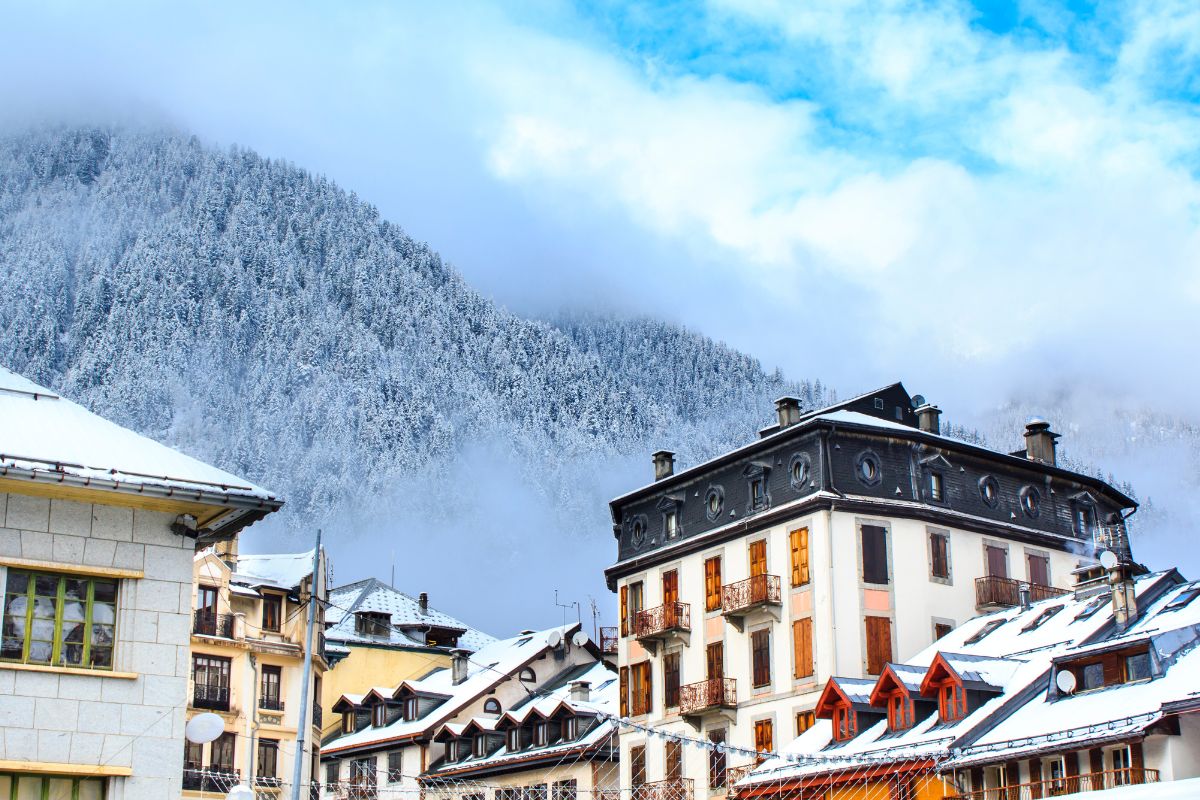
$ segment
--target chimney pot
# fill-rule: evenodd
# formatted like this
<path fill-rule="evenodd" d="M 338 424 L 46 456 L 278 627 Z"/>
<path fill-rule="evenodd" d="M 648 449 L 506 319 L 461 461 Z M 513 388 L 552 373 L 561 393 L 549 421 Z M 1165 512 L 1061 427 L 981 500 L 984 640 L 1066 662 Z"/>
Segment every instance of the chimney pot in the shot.
<path fill-rule="evenodd" d="M 1030 608 L 1031 598 L 1031 594 L 1029 584 L 1021 583 L 1018 588 L 1019 606 L 1021 610 L 1027 610 Z"/>
<path fill-rule="evenodd" d="M 940 417 L 941 411 L 937 406 L 926 403 L 917 408 L 915 412 L 918 419 L 918 427 L 920 431 L 936 434 L 940 434 Z"/>
<path fill-rule="evenodd" d="M 572 701 L 583 702 L 588 702 L 590 699 L 590 682 L 582 680 L 573 681 L 569 684 L 570 698 Z"/>
<path fill-rule="evenodd" d="M 661 450 L 654 453 L 652 456 L 654 467 L 655 481 L 661 480 L 674 474 L 674 453 L 670 451 Z"/>
<path fill-rule="evenodd" d="M 1028 422 L 1024 435 L 1026 442 L 1026 454 L 1028 459 L 1051 465 L 1056 465 L 1056 442 L 1060 435 L 1050 431 L 1050 423 L 1043 419 L 1035 417 Z"/>
<path fill-rule="evenodd" d="M 425 615 L 428 613 L 428 594 L 425 592 L 421 592 L 418 597 L 419 611 L 420 614 Z"/>
<path fill-rule="evenodd" d="M 456 686 L 462 683 L 466 680 L 468 672 L 468 656 L 470 651 L 465 649 L 455 648 L 450 651 L 451 657 L 452 684 Z"/>
<path fill-rule="evenodd" d="M 777 414 L 779 428 L 782 429 L 789 427 L 795 424 L 799 421 L 801 414 L 800 401 L 797 397 L 785 396 L 775 400 L 775 406 Z"/>

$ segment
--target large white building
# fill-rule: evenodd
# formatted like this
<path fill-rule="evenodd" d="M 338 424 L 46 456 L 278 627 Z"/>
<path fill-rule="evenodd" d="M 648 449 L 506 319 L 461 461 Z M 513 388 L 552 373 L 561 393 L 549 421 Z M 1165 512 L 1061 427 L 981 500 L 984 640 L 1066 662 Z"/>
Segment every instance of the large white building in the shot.
<path fill-rule="evenodd" d="M 1055 465 L 1055 436 L 1045 422 L 1034 420 L 1024 432 L 1025 448 L 1013 454 L 1000 453 L 940 435 L 937 410 L 895 384 L 825 409 L 806 412 L 790 397 L 777 402 L 778 423 L 762 431 L 755 442 L 676 474 L 671 452 L 655 453 L 655 482 L 611 501 L 618 557 L 606 574 L 620 601 L 619 663 L 622 686 L 622 715 L 641 725 L 770 754 L 811 726 L 820 688 L 830 676 L 877 677 L 887 663 L 911 656 L 980 611 L 1016 605 L 1026 594 L 1035 600 L 1058 595 L 1071 585 L 1071 573 L 1097 537 L 1128 556 L 1122 514 L 1137 507 L 1132 499 L 1094 478 Z M 688 749 L 635 728 L 621 734 L 622 785 L 659 797 L 717 796 L 753 763 L 718 751 Z"/>
<path fill-rule="evenodd" d="M 123 429 L 0 367 L 0 680 L 0 797 L 147 800 L 178 799 L 191 660 L 193 554 L 198 540 L 219 541 L 281 506 L 281 502 L 261 488 Z"/>

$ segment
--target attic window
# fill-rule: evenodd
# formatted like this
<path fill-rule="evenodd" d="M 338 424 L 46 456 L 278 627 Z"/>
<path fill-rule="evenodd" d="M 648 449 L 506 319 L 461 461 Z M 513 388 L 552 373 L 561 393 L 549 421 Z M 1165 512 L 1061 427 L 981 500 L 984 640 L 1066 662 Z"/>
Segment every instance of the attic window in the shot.
<path fill-rule="evenodd" d="M 1108 603 L 1111 597 L 1110 593 L 1105 593 L 1090 600 L 1086 606 L 1078 612 L 1073 621 L 1079 621 L 1089 618 Z"/>
<path fill-rule="evenodd" d="M 980 496 L 985 505 L 991 508 L 996 507 L 999 501 L 999 489 L 997 481 L 993 476 L 987 475 L 980 479 L 978 483 Z"/>
<path fill-rule="evenodd" d="M 888 700 L 888 729 L 893 732 L 905 730 L 913 725 L 914 712 L 913 702 L 903 692 L 897 691 Z"/>
<path fill-rule="evenodd" d="M 876 410 L 883 410 L 885 406 L 884 407 L 884 402 L 882 398 L 876 397 L 874 400 L 874 406 Z"/>
<path fill-rule="evenodd" d="M 758 509 L 763 508 L 766 504 L 766 485 L 765 476 L 760 475 L 750 480 L 750 503 L 751 509 Z"/>
<path fill-rule="evenodd" d="M 575 717 L 567 717 L 562 720 L 561 731 L 561 738 L 565 741 L 572 741 L 578 736 L 578 719 Z"/>
<path fill-rule="evenodd" d="M 979 642 L 985 638 L 1007 621 L 1003 619 L 988 621 L 981 629 L 965 641 L 964 644 L 973 644 Z"/>
<path fill-rule="evenodd" d="M 931 471 L 928 475 L 928 484 L 929 500 L 936 502 L 944 502 L 944 480 L 943 475 L 939 472 Z"/>
<path fill-rule="evenodd" d="M 1022 628 L 1021 633 L 1027 632 L 1038 628 L 1057 613 L 1062 610 L 1064 606 L 1060 605 L 1056 605 L 1043 611 L 1037 616 Z"/>
<path fill-rule="evenodd" d="M 472 753 L 474 757 L 481 758 L 487 756 L 487 736 L 484 734 L 476 734 L 473 740 Z"/>
<path fill-rule="evenodd" d="M 856 713 L 850 706 L 839 706 L 833 710 L 833 729 L 835 741 L 842 742 L 852 738 L 857 734 Z"/>
<path fill-rule="evenodd" d="M 547 745 L 547 723 L 543 721 L 535 723 L 533 735 L 534 739 L 533 744 L 539 747 Z"/>
<path fill-rule="evenodd" d="M 1040 512 L 1040 493 L 1035 486 L 1025 486 L 1020 493 L 1020 503 L 1022 510 L 1028 518 L 1036 518 Z"/>
<path fill-rule="evenodd" d="M 1083 500 L 1073 502 L 1073 521 L 1075 533 L 1082 537 L 1091 537 L 1094 533 L 1096 525 L 1096 511 L 1092 504 Z"/>
<path fill-rule="evenodd" d="M 419 707 L 417 698 L 413 697 L 405 699 L 403 706 L 403 720 L 410 721 L 417 719 L 418 715 Z"/>
<path fill-rule="evenodd" d="M 355 713 L 352 711 L 347 711 L 342 713 L 342 733 L 353 733 L 355 730 Z"/>
<path fill-rule="evenodd" d="M 632 521 L 631 526 L 630 540 L 631 546 L 635 549 L 639 549 L 645 544 L 646 530 L 646 522 L 644 517 L 639 516 Z"/>
<path fill-rule="evenodd" d="M 667 539 L 673 539 L 679 534 L 679 513 L 677 509 L 673 509 L 664 513 L 664 532 Z"/>
<path fill-rule="evenodd" d="M 390 634 L 391 626 L 391 615 L 383 612 L 361 611 L 355 613 L 355 632 L 360 635 L 381 637 L 386 637 Z"/>
<path fill-rule="evenodd" d="M 535 671 L 531 668 L 523 668 L 519 674 L 519 680 L 523 682 L 531 683 L 537 680 Z"/>
<path fill-rule="evenodd" d="M 966 716 L 967 712 L 967 696 L 964 687 L 952 681 L 939 688 L 938 693 L 939 715 L 940 721 L 944 723 L 956 721 Z"/>
<path fill-rule="evenodd" d="M 855 475 L 860 482 L 867 486 L 873 486 L 879 484 L 881 480 L 881 466 L 879 458 L 873 452 L 865 451 L 858 456 L 856 466 Z"/>
<path fill-rule="evenodd" d="M 372 708 L 372 727 L 383 727 L 386 723 L 386 707 L 384 703 L 379 703 Z"/>
<path fill-rule="evenodd" d="M 706 493 L 705 502 L 706 516 L 711 521 L 715 520 L 719 516 L 723 509 L 723 502 L 724 500 L 722 487 L 716 486 L 711 486 Z"/>
<path fill-rule="evenodd" d="M 486 700 L 483 707 L 483 712 L 489 714 L 501 714 L 501 706 L 498 700 L 494 698 Z"/>
<path fill-rule="evenodd" d="M 506 732 L 506 747 L 509 752 L 516 752 L 520 747 L 520 729 L 516 728 L 512 728 Z"/>
<path fill-rule="evenodd" d="M 1186 606 L 1190 603 L 1198 596 L 1200 596 L 1200 587 L 1185 590 L 1178 595 L 1163 608 L 1163 612 L 1178 610 Z"/>
<path fill-rule="evenodd" d="M 794 489 L 802 490 L 809 481 L 810 471 L 810 461 L 807 455 L 801 453 L 797 453 L 791 457 L 789 469 L 789 477 L 791 485 Z"/>

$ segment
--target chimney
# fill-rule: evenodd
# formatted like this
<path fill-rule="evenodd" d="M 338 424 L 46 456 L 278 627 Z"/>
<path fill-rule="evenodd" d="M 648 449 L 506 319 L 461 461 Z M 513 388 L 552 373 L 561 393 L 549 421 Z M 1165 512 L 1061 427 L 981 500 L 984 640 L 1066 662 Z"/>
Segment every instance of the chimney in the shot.
<path fill-rule="evenodd" d="M 1046 420 L 1035 417 L 1028 422 L 1024 435 L 1026 442 L 1026 455 L 1029 460 L 1036 461 L 1051 465 L 1056 465 L 1056 440 L 1061 437 L 1050 430 L 1050 424 Z"/>
<path fill-rule="evenodd" d="M 583 680 L 576 680 L 569 683 L 570 699 L 576 702 L 588 702 L 590 699 L 590 682 Z"/>
<path fill-rule="evenodd" d="M 422 616 L 428 614 L 428 594 L 425 592 L 421 592 L 418 597 L 419 612 Z"/>
<path fill-rule="evenodd" d="M 940 417 L 941 411 L 937 406 L 927 403 L 919 406 L 915 411 L 918 421 L 919 430 L 935 434 L 940 434 Z"/>
<path fill-rule="evenodd" d="M 655 482 L 674 475 L 674 453 L 670 451 L 661 450 L 654 453 L 652 456 L 654 466 Z"/>
<path fill-rule="evenodd" d="M 1138 615 L 1135 586 L 1127 565 L 1114 558 L 1116 562 L 1108 571 L 1108 579 L 1111 589 L 1111 599 L 1113 610 L 1113 615 L 1118 631 L 1123 631 L 1136 621 Z"/>
<path fill-rule="evenodd" d="M 1022 611 L 1030 609 L 1031 597 L 1030 588 L 1028 584 L 1021 582 L 1018 587 L 1019 606 Z"/>
<path fill-rule="evenodd" d="M 800 402 L 798 398 L 789 396 L 785 396 L 776 400 L 775 404 L 778 420 L 779 429 L 783 429 L 789 427 L 795 424 L 799 421 L 801 415 Z"/>
<path fill-rule="evenodd" d="M 456 686 L 462 683 L 467 679 L 468 671 L 468 660 L 469 650 L 455 648 L 451 650 L 451 662 L 452 684 Z"/>

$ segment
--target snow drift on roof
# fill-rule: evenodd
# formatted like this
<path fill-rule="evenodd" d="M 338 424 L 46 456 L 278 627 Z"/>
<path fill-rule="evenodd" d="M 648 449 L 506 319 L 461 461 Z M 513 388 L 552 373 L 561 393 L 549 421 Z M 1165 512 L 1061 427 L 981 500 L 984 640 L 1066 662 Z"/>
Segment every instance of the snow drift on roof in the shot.
<path fill-rule="evenodd" d="M 284 589 L 291 589 L 299 587 L 302 580 L 312 573 L 313 550 L 304 553 L 283 554 L 239 555 L 235 571 L 230 581 L 250 586 L 271 586 Z"/>

